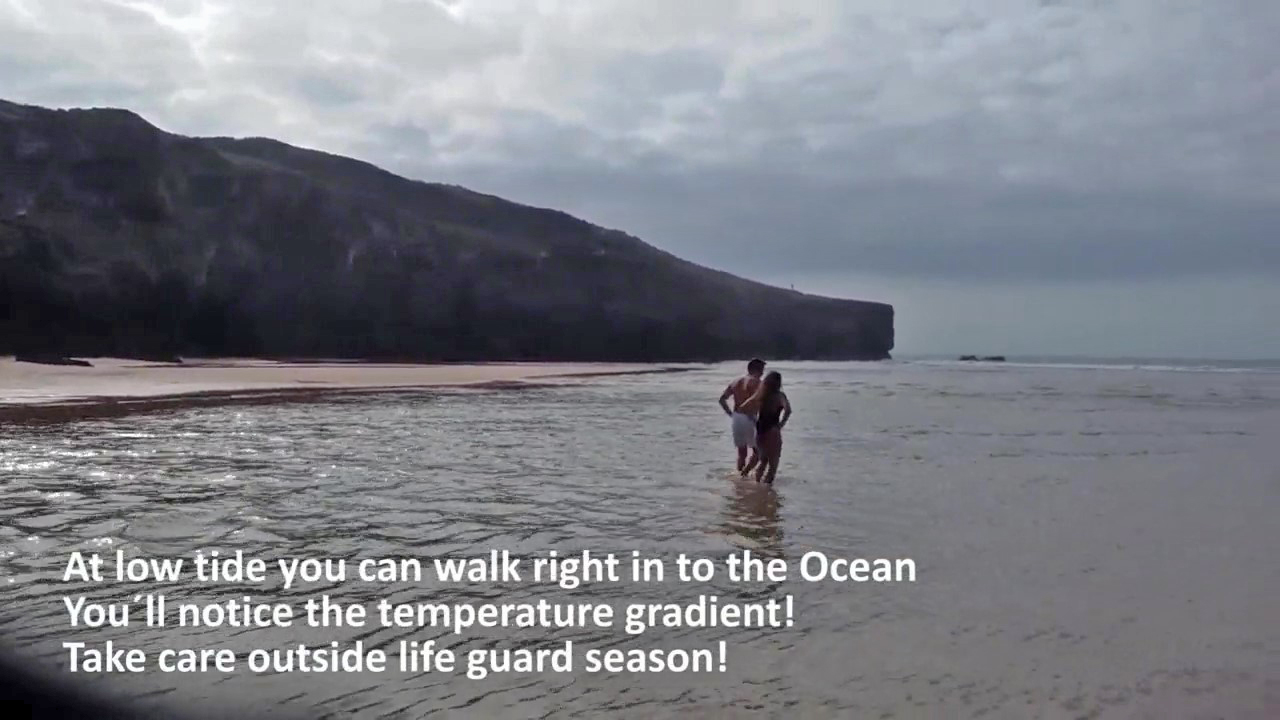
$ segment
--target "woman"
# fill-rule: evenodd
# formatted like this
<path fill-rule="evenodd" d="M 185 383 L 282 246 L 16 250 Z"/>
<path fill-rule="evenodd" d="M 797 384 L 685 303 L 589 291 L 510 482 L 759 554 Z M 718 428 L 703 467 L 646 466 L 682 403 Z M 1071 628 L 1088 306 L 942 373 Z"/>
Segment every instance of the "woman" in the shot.
<path fill-rule="evenodd" d="M 756 469 L 756 480 L 772 484 L 775 477 L 782 449 L 782 431 L 792 412 L 788 397 L 781 391 L 782 379 L 780 373 L 773 371 L 766 375 L 756 393 L 743 404 L 742 411 L 756 414 L 756 452 L 742 474 L 746 478 L 752 469 Z"/>

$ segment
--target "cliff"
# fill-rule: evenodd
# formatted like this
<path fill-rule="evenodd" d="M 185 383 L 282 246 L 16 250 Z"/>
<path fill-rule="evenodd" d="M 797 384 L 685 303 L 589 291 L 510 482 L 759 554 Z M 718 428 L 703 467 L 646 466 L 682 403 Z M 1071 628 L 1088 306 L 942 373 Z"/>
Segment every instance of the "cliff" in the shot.
<path fill-rule="evenodd" d="M 817 297 L 767 286 L 686 262 L 619 231 L 604 229 L 557 211 L 524 206 L 454 186 L 407 180 L 365 163 L 263 139 L 191 138 L 163 132 L 131 112 L 111 109 L 51 110 L 0 101 L 0 353 L 53 352 L 81 355 L 226 355 L 448 360 L 513 359 L 582 360 L 716 360 L 758 355 L 770 358 L 881 359 L 893 348 L 893 307 L 884 304 Z"/>

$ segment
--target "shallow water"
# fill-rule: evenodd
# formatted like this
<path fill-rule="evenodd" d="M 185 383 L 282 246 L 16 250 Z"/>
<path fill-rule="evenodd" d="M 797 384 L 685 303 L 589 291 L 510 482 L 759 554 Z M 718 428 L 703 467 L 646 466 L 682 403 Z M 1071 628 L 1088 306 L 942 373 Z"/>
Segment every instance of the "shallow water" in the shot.
<path fill-rule="evenodd" d="M 71 549 L 186 556 L 200 548 L 278 556 L 427 557 L 506 548 L 518 553 L 593 550 L 721 557 L 742 547 L 794 561 L 813 548 L 842 557 L 910 557 L 918 566 L 915 584 L 778 583 L 771 585 L 596 585 L 569 591 L 543 585 L 376 587 L 353 582 L 326 590 L 334 599 L 452 602 L 470 598 L 681 602 L 705 593 L 742 600 L 795 595 L 795 626 L 783 629 L 655 629 L 640 642 L 608 630 L 514 631 L 509 637 L 631 647 L 728 647 L 727 670 L 711 675 L 505 675 L 478 681 L 444 675 L 136 675 L 107 677 L 104 686 L 149 703 L 298 708 L 339 717 L 664 717 L 1075 718 L 1280 717 L 1280 522 L 1280 478 L 1272 448 L 1280 432 L 1280 373 L 898 363 L 838 364 L 779 365 L 795 409 L 775 490 L 732 480 L 728 423 L 714 401 L 737 368 L 611 379 L 560 388 L 491 393 L 449 392 L 283 405 L 200 409 L 44 428 L 7 428 L 0 440 L 0 629 L 7 644 L 51 667 L 65 662 L 61 641 L 116 637 L 144 647 L 218 645 L 240 649 L 356 639 L 391 650 L 402 638 L 457 643 L 447 631 L 382 629 L 198 630 L 133 628 L 101 634 L 67 628 L 59 578 Z M 164 589 L 172 600 L 245 594 L 249 590 L 182 585 Z M 276 591 L 285 600 L 316 596 L 322 585 Z"/>

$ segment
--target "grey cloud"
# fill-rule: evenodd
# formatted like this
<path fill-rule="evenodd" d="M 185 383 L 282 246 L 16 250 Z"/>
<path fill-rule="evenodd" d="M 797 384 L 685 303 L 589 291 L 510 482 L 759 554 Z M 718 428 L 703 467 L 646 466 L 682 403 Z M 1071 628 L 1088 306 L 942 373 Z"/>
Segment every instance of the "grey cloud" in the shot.
<path fill-rule="evenodd" d="M 526 2 L 459 0 L 303 1 L 13 0 L 0 4 L 0 84 L 18 100 L 59 105 L 126 104 L 170 130 L 194 134 L 264 135 L 359 157 L 423 179 L 461 183 L 617 226 L 680 255 L 747 275 L 841 269 L 897 276 L 1007 279 L 1120 278 L 1240 271 L 1280 273 L 1275 238 L 1280 217 L 1280 54 L 1271 46 L 1280 29 L 1280 5 L 1266 1 L 1077 4 L 1026 0 L 921 0 L 909 3 L 598 2 L 549 6 Z"/>
<path fill-rule="evenodd" d="M 194 54 L 185 39 L 159 24 L 145 12 L 113 3 L 85 0 L 51 0 L 39 3 L 29 2 L 0 5 L 0 86 L 33 99 L 57 104 L 102 105 L 110 104 L 129 105 L 134 109 L 153 110 L 199 72 Z"/>
<path fill-rule="evenodd" d="M 371 128 L 366 144 L 369 149 L 368 154 L 378 154 L 382 155 L 393 154 L 402 150 L 420 152 L 431 148 L 431 132 L 414 124 L 407 123 L 391 123 L 378 125 Z M 419 158 L 420 162 L 427 158 Z"/>
<path fill-rule="evenodd" d="M 598 76 L 602 84 L 611 88 L 618 94 L 655 98 L 692 92 L 718 92 L 724 80 L 724 69 L 715 56 L 705 51 L 690 48 L 665 51 L 651 51 L 647 52 L 629 51 L 607 58 L 597 66 L 586 69 Z"/>
<path fill-rule="evenodd" d="M 297 93 L 303 100 L 322 105 L 348 105 L 361 101 L 365 96 L 358 81 L 342 79 L 331 74 L 319 72 L 301 73 L 294 82 Z"/>
<path fill-rule="evenodd" d="M 817 182 L 798 176 L 737 175 L 601 174 L 550 169 L 536 175 L 542 185 L 532 191 L 533 176 L 496 170 L 462 175 L 459 182 L 500 194 L 510 194 L 523 187 L 525 197 L 535 204 L 562 206 L 600 223 L 625 228 L 664 247 L 677 247 L 684 256 L 755 277 L 835 270 L 902 277 L 977 280 L 1081 280 L 1184 276 L 1242 270 L 1280 274 L 1280 243 L 1274 242 L 1280 223 L 1280 206 L 1252 201 L 1229 201 L 1168 193 L 1084 193 L 1051 188 L 958 188 L 943 182 Z"/>

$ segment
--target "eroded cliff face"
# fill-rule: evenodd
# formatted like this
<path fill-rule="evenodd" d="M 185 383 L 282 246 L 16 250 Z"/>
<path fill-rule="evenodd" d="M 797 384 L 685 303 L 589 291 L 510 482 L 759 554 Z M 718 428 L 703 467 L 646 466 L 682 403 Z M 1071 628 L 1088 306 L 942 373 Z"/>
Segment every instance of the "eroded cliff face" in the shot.
<path fill-rule="evenodd" d="M 88 355 L 250 355 L 421 359 L 712 360 L 758 355 L 774 358 L 885 359 L 893 346 L 893 308 L 885 304 L 824 298 L 774 288 L 688 263 L 618 231 L 603 229 L 560 212 L 524 206 L 452 186 L 410 181 L 361 162 L 261 139 L 189 138 L 166 133 L 121 109 L 56 111 L 0 102 L 0 352 L 50 351 Z"/>

